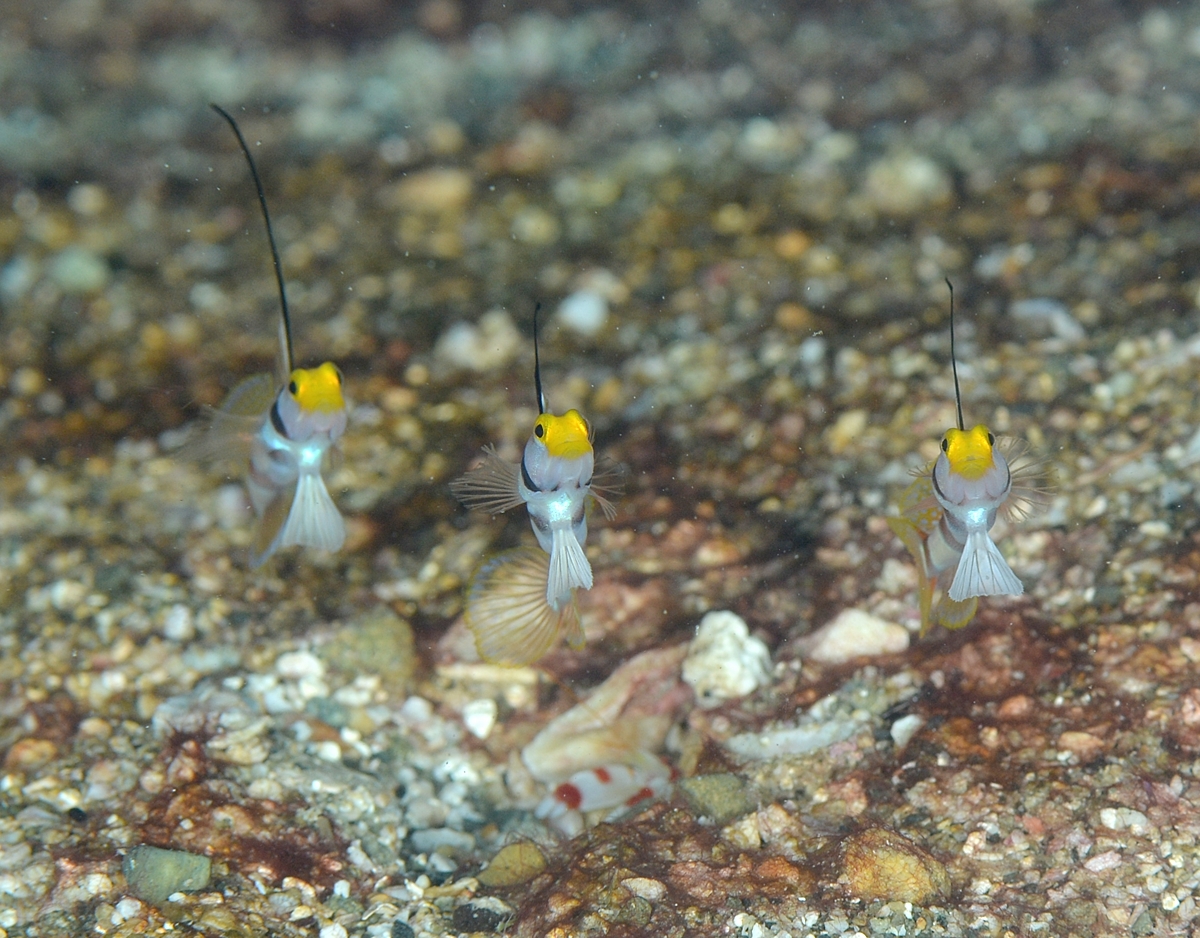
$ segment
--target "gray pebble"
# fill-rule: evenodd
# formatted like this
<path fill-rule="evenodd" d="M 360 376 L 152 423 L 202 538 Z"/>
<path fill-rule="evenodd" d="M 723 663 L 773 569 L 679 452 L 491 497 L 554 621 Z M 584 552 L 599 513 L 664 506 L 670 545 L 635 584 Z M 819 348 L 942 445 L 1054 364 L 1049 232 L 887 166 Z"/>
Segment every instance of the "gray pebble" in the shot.
<path fill-rule="evenodd" d="M 173 893 L 197 891 L 206 888 L 211 878 L 211 859 L 204 856 L 143 845 L 132 848 L 124 859 L 122 868 L 131 892 L 138 897 L 155 904 L 165 902 Z"/>

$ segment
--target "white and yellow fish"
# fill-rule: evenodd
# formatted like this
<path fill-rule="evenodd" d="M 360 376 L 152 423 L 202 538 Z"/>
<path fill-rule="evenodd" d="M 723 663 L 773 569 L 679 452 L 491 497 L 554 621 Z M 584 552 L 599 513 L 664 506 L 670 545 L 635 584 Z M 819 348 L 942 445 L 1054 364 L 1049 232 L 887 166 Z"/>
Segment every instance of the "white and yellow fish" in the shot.
<path fill-rule="evenodd" d="M 246 466 L 246 485 L 260 525 L 251 550 L 251 566 L 258 567 L 281 548 L 295 545 L 333 551 L 340 549 L 345 539 L 345 524 L 327 489 L 323 474 L 329 455 L 346 428 L 347 410 L 341 371 L 330 361 L 312 369 L 294 368 L 290 320 L 280 263 L 261 182 L 246 142 L 235 120 L 223 108 L 211 105 L 232 127 L 246 158 L 256 186 L 273 259 L 281 303 L 280 335 L 282 376 L 279 380 L 268 374 L 255 375 L 238 384 L 215 413 L 203 439 L 195 447 L 198 456 L 235 460 Z"/>
<path fill-rule="evenodd" d="M 467 595 L 465 617 L 483 659 L 495 663 L 517 665 L 533 663 L 549 651 L 559 636 L 565 636 L 571 647 L 580 647 L 584 641 L 574 591 L 593 587 L 592 569 L 585 553 L 590 502 L 595 502 L 611 520 L 616 510 L 603 493 L 614 493 L 606 472 L 596 473 L 592 427 L 576 409 L 557 416 L 547 410 L 542 389 L 537 342 L 537 309 L 534 316 L 535 382 L 539 414 L 519 464 L 503 460 L 492 445 L 484 448 L 484 462 L 450 484 L 452 492 L 467 508 L 497 514 L 525 504 L 541 550 L 520 547 L 487 560 L 477 573 Z"/>
<path fill-rule="evenodd" d="M 984 424 L 965 429 L 954 351 L 953 295 L 951 286 L 951 348 L 958 426 L 947 430 L 941 442 L 941 453 L 900 496 L 900 515 L 886 520 L 917 562 L 923 635 L 934 623 L 953 629 L 964 627 L 975 615 L 979 596 L 1021 595 L 1025 589 L 1002 555 L 989 534 L 1000 512 L 1014 521 L 1025 517 L 1044 494 L 1045 468 L 1027 458 L 1024 441 L 996 438 Z M 932 595 L 940 581 L 946 590 L 935 610 Z"/>

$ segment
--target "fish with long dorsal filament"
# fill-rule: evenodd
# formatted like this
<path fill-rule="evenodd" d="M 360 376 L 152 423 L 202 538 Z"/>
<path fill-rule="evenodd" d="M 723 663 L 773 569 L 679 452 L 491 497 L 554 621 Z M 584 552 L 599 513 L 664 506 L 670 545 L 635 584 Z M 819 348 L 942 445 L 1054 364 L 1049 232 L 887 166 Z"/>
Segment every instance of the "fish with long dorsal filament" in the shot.
<path fill-rule="evenodd" d="M 346 428 L 347 412 L 342 373 L 331 361 L 309 369 L 295 367 L 290 317 L 283 275 L 263 188 L 255 163 L 236 120 L 215 103 L 212 107 L 231 127 L 246 159 L 256 188 L 271 252 L 280 300 L 280 377 L 260 373 L 239 383 L 215 412 L 205 433 L 191 449 L 197 457 L 229 459 L 244 467 L 246 485 L 259 525 L 250 552 L 251 565 L 258 568 L 280 549 L 293 545 L 332 551 L 340 550 L 345 540 L 345 524 L 328 491 L 323 475 L 330 455 Z"/>
<path fill-rule="evenodd" d="M 467 508 L 497 514 L 525 505 L 540 549 L 526 547 L 505 551 L 485 561 L 475 575 L 468 590 L 464 616 L 482 658 L 488 662 L 512 665 L 531 664 L 544 656 L 562 635 L 572 647 L 581 647 L 584 640 L 574 591 L 593 587 L 593 573 L 584 549 L 588 531 L 588 512 L 595 503 L 610 520 L 616 509 L 606 496 L 618 492 L 616 471 L 602 467 L 596 471 L 592 425 L 574 408 L 558 416 L 548 411 L 542 386 L 538 340 L 538 304 L 534 312 L 535 390 L 539 413 L 519 464 L 502 459 L 494 446 L 484 447 L 482 463 L 451 483 L 451 491 Z"/>
<path fill-rule="evenodd" d="M 940 454 L 900 496 L 900 515 L 887 518 L 889 525 L 916 560 L 922 636 L 935 623 L 953 630 L 967 625 L 976 614 L 979 596 L 1022 595 L 1024 588 L 990 535 L 999 513 L 1019 521 L 1044 499 L 1045 466 L 1029 459 L 1024 441 L 996 437 L 983 423 L 967 429 L 964 422 L 955 348 L 953 286 L 947 278 L 951 299 L 950 334 L 957 423 L 943 434 Z M 934 607 L 934 591 L 940 583 L 945 592 Z"/>

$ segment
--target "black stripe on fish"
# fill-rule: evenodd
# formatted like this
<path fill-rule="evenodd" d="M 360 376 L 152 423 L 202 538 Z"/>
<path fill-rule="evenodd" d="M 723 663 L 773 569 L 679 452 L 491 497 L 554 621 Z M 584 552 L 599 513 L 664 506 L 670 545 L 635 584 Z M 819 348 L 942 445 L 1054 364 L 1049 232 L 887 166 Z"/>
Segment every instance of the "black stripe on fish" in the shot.
<path fill-rule="evenodd" d="M 278 396 L 272 405 L 269 412 L 270 420 L 275 430 L 285 439 L 290 439 L 287 432 L 278 409 L 279 400 Z"/>

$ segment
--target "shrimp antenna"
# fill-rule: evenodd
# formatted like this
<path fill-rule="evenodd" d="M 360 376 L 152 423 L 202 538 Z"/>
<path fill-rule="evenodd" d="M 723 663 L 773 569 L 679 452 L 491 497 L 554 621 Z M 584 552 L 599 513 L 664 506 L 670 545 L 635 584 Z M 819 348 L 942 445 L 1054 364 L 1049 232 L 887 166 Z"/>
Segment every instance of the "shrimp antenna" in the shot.
<path fill-rule="evenodd" d="M 540 370 L 540 362 L 538 346 L 538 317 L 542 303 L 538 302 L 535 306 L 533 317 L 533 328 L 535 359 L 535 385 L 539 414 L 547 413 L 543 391 Z"/>
<path fill-rule="evenodd" d="M 281 304 L 281 334 L 284 357 L 285 372 L 290 375 L 293 369 L 293 346 L 289 312 L 279 254 L 274 237 L 263 186 L 252 155 L 236 121 L 228 112 L 213 102 L 211 107 L 229 123 L 246 158 L 256 189 L 264 220 L 274 266 Z"/>
<path fill-rule="evenodd" d="M 961 432 L 965 430 L 959 381 L 956 364 L 954 318 L 954 296 L 952 284 L 948 277 L 944 279 L 950 293 L 950 337 L 952 370 L 954 382 L 958 428 Z"/>

